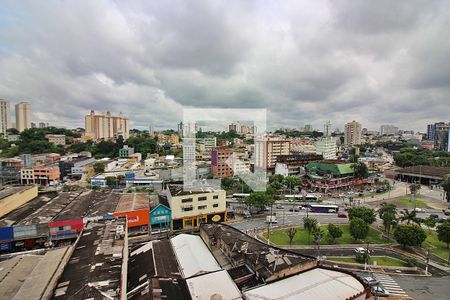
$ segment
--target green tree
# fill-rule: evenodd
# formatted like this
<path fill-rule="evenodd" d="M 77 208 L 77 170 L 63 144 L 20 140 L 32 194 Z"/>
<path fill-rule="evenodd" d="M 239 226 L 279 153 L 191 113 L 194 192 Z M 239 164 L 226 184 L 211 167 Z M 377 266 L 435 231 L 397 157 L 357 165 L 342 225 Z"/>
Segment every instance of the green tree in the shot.
<path fill-rule="evenodd" d="M 369 177 L 369 173 L 368 168 L 366 164 L 362 162 L 357 162 L 351 165 L 354 171 L 354 177 L 361 179 L 364 179 Z"/>
<path fill-rule="evenodd" d="M 392 204 L 383 203 L 381 206 L 380 210 L 377 212 L 379 213 L 379 217 L 383 220 L 383 225 L 385 230 L 389 235 L 392 225 L 396 223 L 397 219 L 396 208 L 396 206 Z"/>
<path fill-rule="evenodd" d="M 361 219 L 368 224 L 373 224 L 376 220 L 376 215 L 374 210 L 370 208 L 366 207 L 353 207 L 348 210 L 349 219 L 352 220 L 355 218 L 359 218 Z"/>
<path fill-rule="evenodd" d="M 414 183 L 409 186 L 409 187 L 411 194 L 411 196 L 414 200 L 415 198 L 415 197 L 418 191 L 420 190 L 421 186 L 422 185 Z"/>
<path fill-rule="evenodd" d="M 450 219 L 448 219 L 443 223 L 439 225 L 438 224 L 437 231 L 439 241 L 443 242 L 447 244 L 447 249 L 449 249 L 450 239 Z"/>
<path fill-rule="evenodd" d="M 446 196 L 447 202 L 450 202 L 450 175 L 446 175 L 448 176 L 445 176 L 441 183 L 441 185 L 443 188 L 445 192 Z"/>
<path fill-rule="evenodd" d="M 369 227 L 368 223 L 363 220 L 363 219 L 356 217 L 351 220 L 350 225 L 350 233 L 352 237 L 356 240 L 360 240 L 365 239 L 369 232 Z"/>
<path fill-rule="evenodd" d="M 420 246 L 425 240 L 427 236 L 425 231 L 420 227 L 417 225 L 402 225 L 404 224 L 397 226 L 394 232 L 394 234 L 395 240 L 405 248 L 407 246 Z"/>
<path fill-rule="evenodd" d="M 327 228 L 328 234 L 332 243 L 334 244 L 337 238 L 341 237 L 343 233 L 341 229 L 337 226 L 331 223 L 327 225 Z"/>
<path fill-rule="evenodd" d="M 303 220 L 303 222 L 305 230 L 307 230 L 308 234 L 308 244 L 310 241 L 310 236 L 313 231 L 317 226 L 318 222 L 317 223 L 317 219 L 312 218 L 308 217 L 304 217 Z"/>
<path fill-rule="evenodd" d="M 289 227 L 291 228 L 288 228 L 286 232 L 288 236 L 289 240 L 289 244 L 292 245 L 292 242 L 297 232 L 297 229 L 293 227 Z"/>
<path fill-rule="evenodd" d="M 114 176 L 108 176 L 104 179 L 106 180 L 106 185 L 109 187 L 115 187 L 117 184 L 117 178 Z"/>
<path fill-rule="evenodd" d="M 273 198 L 268 195 L 264 192 L 252 192 L 249 197 L 245 198 L 245 203 L 251 207 L 253 207 L 261 211 L 262 210 L 267 206 L 273 205 L 274 201 Z"/>
<path fill-rule="evenodd" d="M 94 171 L 97 175 L 99 173 L 103 173 L 105 169 L 105 165 L 103 163 L 97 162 L 93 165 Z"/>
<path fill-rule="evenodd" d="M 292 191 L 295 187 L 299 185 L 301 181 L 300 180 L 298 177 L 294 176 L 286 176 L 283 181 L 284 185 L 288 187 L 292 194 Z"/>
<path fill-rule="evenodd" d="M 400 221 L 402 222 L 406 222 L 408 225 L 412 223 L 420 224 L 420 220 L 417 216 L 417 212 L 415 210 L 411 210 L 405 209 L 404 210 L 400 212 Z"/>
<path fill-rule="evenodd" d="M 428 227 L 430 234 L 431 232 L 431 228 L 434 228 L 436 226 L 437 220 L 435 217 L 429 216 L 428 217 L 424 219 L 423 223 Z"/>

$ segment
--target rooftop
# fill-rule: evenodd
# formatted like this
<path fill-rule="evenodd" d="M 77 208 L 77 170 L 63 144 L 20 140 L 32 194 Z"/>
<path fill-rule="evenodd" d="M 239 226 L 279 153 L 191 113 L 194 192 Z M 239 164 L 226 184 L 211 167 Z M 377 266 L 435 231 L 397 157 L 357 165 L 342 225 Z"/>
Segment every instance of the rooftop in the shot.
<path fill-rule="evenodd" d="M 177 196 L 192 195 L 206 193 L 216 192 L 219 190 L 216 190 L 211 187 L 204 187 L 202 191 L 196 190 L 189 191 L 188 188 L 184 188 L 183 185 L 169 185 L 168 188 L 172 197 Z"/>
<path fill-rule="evenodd" d="M 137 210 L 140 210 L 149 209 L 149 195 L 145 193 L 134 193 L 130 194 L 123 194 L 120 198 L 119 202 L 116 208 L 115 213 L 126 212 Z"/>
<path fill-rule="evenodd" d="M 227 271 L 221 269 L 221 271 L 210 273 L 203 275 L 190 278 L 186 280 L 190 295 L 191 295 L 192 299 L 225 299 L 232 300 L 243 299 L 241 293 L 234 282 L 231 278 Z M 216 283 L 218 284 L 211 284 Z"/>
<path fill-rule="evenodd" d="M 420 165 L 422 166 L 416 166 L 408 167 L 397 170 L 398 173 L 407 173 L 425 176 L 440 177 L 444 178 L 443 177 L 447 175 L 450 175 L 450 167 L 440 167 L 428 166 L 424 166 Z"/>
<path fill-rule="evenodd" d="M 97 299 L 104 299 L 108 297 L 117 298 L 120 293 L 122 257 L 124 244 L 123 231 L 127 223 L 124 218 L 109 220 L 100 220 L 86 224 L 81 236 L 75 245 L 75 249 L 59 281 L 54 293 L 54 299 L 84 299 L 88 298 Z"/>
<path fill-rule="evenodd" d="M 34 186 L 0 186 L 0 201 L 3 199 L 8 197 L 14 194 L 22 192 L 33 187 Z"/>

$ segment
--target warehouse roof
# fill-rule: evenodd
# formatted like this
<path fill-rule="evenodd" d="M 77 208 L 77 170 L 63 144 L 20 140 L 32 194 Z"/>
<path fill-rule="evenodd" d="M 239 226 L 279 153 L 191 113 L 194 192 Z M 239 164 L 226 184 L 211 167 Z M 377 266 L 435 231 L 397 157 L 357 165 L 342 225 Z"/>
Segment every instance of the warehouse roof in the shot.
<path fill-rule="evenodd" d="M 203 275 L 187 279 L 186 282 L 192 299 L 225 299 L 232 300 L 243 299 L 241 293 L 232 279 L 226 270 L 221 270 L 221 271 L 210 273 Z"/>
<path fill-rule="evenodd" d="M 349 274 L 332 270 L 320 268 L 316 268 L 261 287 L 244 292 L 245 298 L 249 300 L 270 299 L 281 299 L 285 300 L 304 299 L 320 299 L 324 300 L 349 299 L 361 295 L 365 292 L 365 288 L 361 282 Z"/>
<path fill-rule="evenodd" d="M 419 166 L 415 166 L 403 168 L 396 171 L 397 172 L 403 174 L 414 174 L 418 176 L 425 176 L 438 177 L 442 178 L 446 176 L 446 175 L 450 175 L 450 167 L 438 167 L 421 165 Z"/>
<path fill-rule="evenodd" d="M 3 199 L 8 197 L 14 194 L 20 193 L 33 187 L 34 186 L 0 186 L 0 201 Z"/>
<path fill-rule="evenodd" d="M 133 193 L 131 194 L 125 194 L 121 196 L 118 204 L 116 208 L 115 213 L 126 212 L 149 209 L 149 198 L 148 194 L 144 193 Z"/>
<path fill-rule="evenodd" d="M 183 274 L 183 278 L 190 278 L 190 277 L 206 273 L 221 270 L 220 266 L 215 259 L 204 242 L 199 236 L 185 234 L 181 234 L 172 238 L 171 241 L 175 254 Z"/>

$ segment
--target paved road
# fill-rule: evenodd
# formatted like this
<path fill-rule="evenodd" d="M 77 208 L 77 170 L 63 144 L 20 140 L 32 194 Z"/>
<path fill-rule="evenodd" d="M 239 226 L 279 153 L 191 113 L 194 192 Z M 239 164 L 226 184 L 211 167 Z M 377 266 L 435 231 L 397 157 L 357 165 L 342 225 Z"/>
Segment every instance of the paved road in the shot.
<path fill-rule="evenodd" d="M 450 299 L 450 276 L 438 277 L 420 277 L 402 276 L 398 276 L 392 275 L 391 277 L 395 280 L 408 295 L 413 298 L 419 300 L 446 300 Z"/>

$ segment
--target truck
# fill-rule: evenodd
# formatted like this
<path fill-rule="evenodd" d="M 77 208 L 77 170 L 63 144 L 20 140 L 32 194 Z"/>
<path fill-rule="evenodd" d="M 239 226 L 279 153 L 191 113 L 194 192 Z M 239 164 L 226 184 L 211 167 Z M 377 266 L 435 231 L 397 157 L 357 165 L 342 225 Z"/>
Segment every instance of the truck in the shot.
<path fill-rule="evenodd" d="M 277 219 L 276 216 L 272 215 L 271 216 L 267 216 L 266 219 L 266 221 L 264 222 L 269 223 L 277 223 Z"/>

